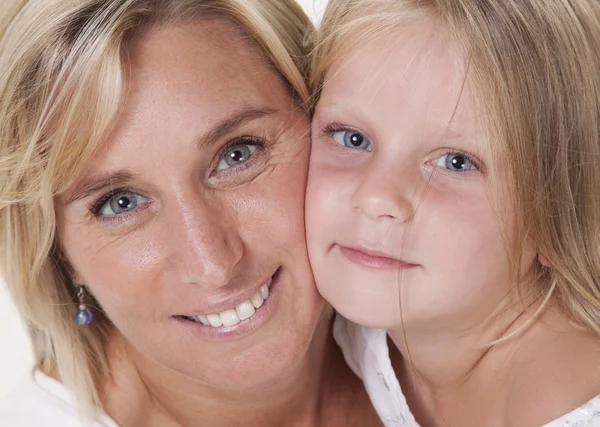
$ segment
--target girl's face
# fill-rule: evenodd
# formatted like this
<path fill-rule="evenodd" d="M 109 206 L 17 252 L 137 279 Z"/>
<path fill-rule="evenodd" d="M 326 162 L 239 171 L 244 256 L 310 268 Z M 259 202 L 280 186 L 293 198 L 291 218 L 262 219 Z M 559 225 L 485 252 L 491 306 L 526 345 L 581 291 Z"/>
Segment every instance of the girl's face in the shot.
<path fill-rule="evenodd" d="M 320 293 L 345 317 L 367 326 L 391 328 L 401 325 L 414 328 L 469 328 L 477 325 L 492 312 L 513 286 L 502 231 L 511 232 L 511 210 L 504 203 L 501 215 L 493 206 L 488 177 L 491 159 L 472 91 L 465 81 L 463 58 L 439 27 L 416 25 L 360 45 L 329 70 L 313 124 L 313 141 L 307 198 L 307 232 L 310 258 Z M 532 250 L 525 250 L 522 264 L 525 271 L 536 256 Z"/>

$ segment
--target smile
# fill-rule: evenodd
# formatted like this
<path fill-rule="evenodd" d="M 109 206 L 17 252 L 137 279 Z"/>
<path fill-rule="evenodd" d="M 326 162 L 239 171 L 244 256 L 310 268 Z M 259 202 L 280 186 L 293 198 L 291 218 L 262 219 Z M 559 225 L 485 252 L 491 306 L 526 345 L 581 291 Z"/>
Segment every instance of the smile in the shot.
<path fill-rule="evenodd" d="M 270 288 L 273 281 L 273 276 L 266 283 L 262 285 L 258 291 L 247 300 L 243 301 L 236 306 L 214 314 L 203 314 L 192 316 L 184 316 L 184 318 L 190 321 L 215 328 L 235 326 L 242 321 L 252 318 L 258 310 L 262 307 L 264 303 L 269 297 Z"/>
<path fill-rule="evenodd" d="M 405 270 L 414 268 L 418 266 L 417 264 L 413 264 L 393 257 L 387 254 L 358 247 L 356 248 L 347 247 L 339 245 L 339 250 L 344 257 L 356 265 L 373 270 Z"/>

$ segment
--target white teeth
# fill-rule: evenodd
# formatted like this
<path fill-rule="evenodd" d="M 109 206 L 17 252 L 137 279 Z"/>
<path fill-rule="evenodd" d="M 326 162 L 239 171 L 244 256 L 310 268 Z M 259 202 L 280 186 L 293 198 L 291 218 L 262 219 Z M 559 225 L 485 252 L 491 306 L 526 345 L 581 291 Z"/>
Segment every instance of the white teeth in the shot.
<path fill-rule="evenodd" d="M 269 288 L 267 285 L 263 285 L 260 289 L 260 295 L 263 299 L 264 300 L 268 299 L 269 293 Z"/>
<path fill-rule="evenodd" d="M 215 327 L 216 328 L 222 326 L 222 322 L 219 314 L 210 314 L 212 315 L 208 315 L 207 318 L 209 321 L 211 326 Z"/>
<path fill-rule="evenodd" d="M 241 320 L 237 313 L 235 309 L 230 309 L 220 313 L 219 315 L 222 322 L 223 326 L 227 327 L 236 325 Z"/>
<path fill-rule="evenodd" d="M 250 301 L 255 309 L 257 309 L 261 307 L 263 305 L 264 301 L 264 300 L 260 294 L 261 293 L 256 293 L 251 297 Z"/>
<path fill-rule="evenodd" d="M 272 277 L 268 282 L 263 285 L 258 292 L 253 295 L 250 299 L 242 302 L 235 308 L 226 310 L 217 314 L 202 315 L 198 315 L 190 317 L 189 320 L 193 320 L 208 326 L 209 325 L 215 328 L 218 328 L 223 326 L 228 327 L 236 325 L 241 321 L 245 320 L 253 316 L 257 309 L 259 309 L 269 297 L 269 289 L 272 283 Z"/>
<path fill-rule="evenodd" d="M 207 316 L 203 315 L 199 315 L 197 316 L 196 316 L 198 321 L 203 324 L 206 325 L 210 325 L 210 323 Z"/>
<path fill-rule="evenodd" d="M 250 318 L 255 312 L 255 308 L 252 303 L 251 301 L 244 301 L 236 307 L 236 311 L 238 316 L 240 320 L 244 320 Z"/>

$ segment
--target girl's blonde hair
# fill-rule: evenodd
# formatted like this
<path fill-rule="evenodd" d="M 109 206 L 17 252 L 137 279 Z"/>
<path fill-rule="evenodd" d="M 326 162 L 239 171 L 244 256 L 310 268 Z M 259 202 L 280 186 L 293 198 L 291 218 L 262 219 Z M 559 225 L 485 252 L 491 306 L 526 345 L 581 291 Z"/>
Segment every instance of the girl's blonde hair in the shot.
<path fill-rule="evenodd" d="M 492 150 L 507 165 L 502 177 L 495 176 L 494 185 L 497 190 L 508 191 L 515 211 L 515 233 L 507 238 L 513 272 L 521 271 L 519 262 L 524 244 L 531 241 L 538 251 L 541 262 L 535 262 L 533 276 L 537 285 L 530 288 L 543 301 L 558 302 L 570 320 L 600 335 L 600 2 L 596 0 L 330 0 L 315 41 L 312 59 L 310 82 L 313 94 L 313 103 L 317 102 L 328 71 L 360 43 L 391 33 L 406 25 L 433 20 L 451 34 L 458 48 L 464 53 L 466 77 L 475 90 Z M 519 281 L 518 293 L 522 302 L 524 293 Z"/>
<path fill-rule="evenodd" d="M 88 410 L 101 405 L 101 383 L 110 375 L 104 347 L 112 328 L 109 320 L 97 311 L 92 325 L 79 328 L 73 318 L 76 306 L 75 290 L 55 236 L 56 225 L 54 198 L 72 185 L 110 129 L 122 98 L 124 81 L 123 58 L 129 40 L 155 26 L 184 23 L 203 18 L 221 19 L 236 27 L 242 37 L 250 38 L 290 88 L 292 94 L 301 102 L 307 101 L 306 39 L 313 27 L 301 8 L 291 0 L 4 0 L 0 17 L 0 267 L 12 297 L 27 323 L 33 344 L 36 367 L 48 374 L 58 375 Z"/>

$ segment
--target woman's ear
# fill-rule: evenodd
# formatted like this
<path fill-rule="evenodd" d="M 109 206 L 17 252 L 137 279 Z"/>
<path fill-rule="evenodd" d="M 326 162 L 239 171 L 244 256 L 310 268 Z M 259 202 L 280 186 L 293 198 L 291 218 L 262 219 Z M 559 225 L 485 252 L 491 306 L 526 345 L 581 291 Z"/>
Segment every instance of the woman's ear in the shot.
<path fill-rule="evenodd" d="M 547 258 L 539 253 L 538 252 L 537 257 L 539 262 L 545 267 L 550 267 L 549 263 L 548 262 Z"/>
<path fill-rule="evenodd" d="M 86 285 L 85 284 L 85 282 L 82 276 L 78 273 L 75 270 L 69 263 L 65 263 L 64 265 L 69 277 L 71 278 L 71 283 L 76 286 Z"/>
<path fill-rule="evenodd" d="M 85 283 L 83 279 L 79 274 L 75 273 L 70 276 L 72 279 L 72 283 L 77 286 L 81 286 L 85 285 Z"/>

